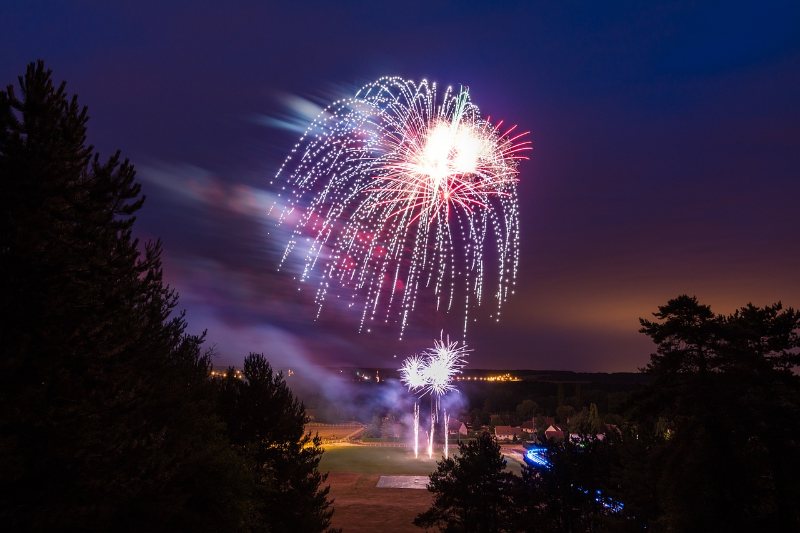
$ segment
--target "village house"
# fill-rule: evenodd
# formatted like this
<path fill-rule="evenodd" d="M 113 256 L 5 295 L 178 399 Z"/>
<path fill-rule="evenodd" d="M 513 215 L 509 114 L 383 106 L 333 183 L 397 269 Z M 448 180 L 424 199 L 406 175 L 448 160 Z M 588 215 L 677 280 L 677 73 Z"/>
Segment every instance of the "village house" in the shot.
<path fill-rule="evenodd" d="M 560 427 L 552 423 L 545 431 L 545 438 L 548 439 L 562 440 L 565 436 L 565 431 Z"/>
<path fill-rule="evenodd" d="M 522 436 L 522 431 L 520 427 L 504 426 L 495 426 L 495 437 L 498 441 L 507 440 L 512 441 L 515 437 L 519 440 Z"/>
<path fill-rule="evenodd" d="M 454 419 L 450 419 L 448 426 L 448 433 L 451 435 L 466 436 L 468 432 L 466 425 L 462 422 Z"/>

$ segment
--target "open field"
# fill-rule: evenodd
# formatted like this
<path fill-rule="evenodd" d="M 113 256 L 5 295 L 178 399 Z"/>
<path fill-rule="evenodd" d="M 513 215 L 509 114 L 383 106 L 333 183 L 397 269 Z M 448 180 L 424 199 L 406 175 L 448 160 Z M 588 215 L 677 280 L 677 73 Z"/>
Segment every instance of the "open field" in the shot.
<path fill-rule="evenodd" d="M 412 521 L 417 514 L 428 509 L 434 496 L 426 490 L 383 488 L 376 487 L 381 475 L 427 475 L 436 469 L 436 461 L 441 459 L 441 449 L 430 459 L 422 455 L 415 460 L 412 448 L 368 446 L 332 446 L 326 448 L 319 466 L 320 472 L 331 472 L 326 482 L 331 485 L 330 496 L 334 501 L 333 527 L 342 527 L 344 533 L 364 533 L 378 531 L 382 533 L 397 533 L 422 530 L 413 526 Z M 510 471 L 520 474 L 520 464 L 510 458 L 507 463 Z"/>
<path fill-rule="evenodd" d="M 436 462 L 441 459 L 441 448 L 434 451 L 434 457 L 430 459 L 420 450 L 420 458 L 414 458 L 413 448 L 407 447 L 353 446 L 330 446 L 326 448 L 319 466 L 319 471 L 342 472 L 355 472 L 367 474 L 396 475 L 427 475 L 436 470 Z M 507 455 L 507 469 L 517 475 L 521 475 L 521 465 Z M 458 449 L 451 446 L 451 453 L 455 453 Z"/>
<path fill-rule="evenodd" d="M 319 466 L 319 471 L 344 472 L 356 472 L 364 474 L 399 475 L 427 475 L 436 469 L 436 462 L 440 457 L 434 455 L 434 459 L 430 459 L 425 455 L 415 459 L 413 449 L 409 447 L 353 446 L 332 446 L 326 448 Z"/>

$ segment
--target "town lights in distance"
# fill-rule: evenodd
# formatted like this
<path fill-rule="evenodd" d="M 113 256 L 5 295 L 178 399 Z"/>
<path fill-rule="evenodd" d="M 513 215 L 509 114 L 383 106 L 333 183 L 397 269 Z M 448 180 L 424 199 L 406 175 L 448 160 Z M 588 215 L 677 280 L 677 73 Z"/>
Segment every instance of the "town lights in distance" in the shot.
<path fill-rule="evenodd" d="M 485 280 L 490 280 L 498 319 L 501 305 L 513 290 L 518 264 L 519 233 L 517 201 L 518 163 L 531 143 L 521 139 L 525 134 L 481 118 L 477 107 L 470 101 L 468 88 L 461 88 L 456 95 L 449 87 L 439 99 L 436 84 L 385 77 L 364 87 L 352 98 L 334 102 L 311 124 L 281 168 L 276 179 L 286 179 L 282 195 L 289 195 L 279 217 L 282 224 L 296 225 L 280 264 L 284 269 L 292 256 L 299 256 L 298 279 L 315 283 L 315 301 L 320 309 L 333 296 L 360 311 L 362 329 L 373 321 L 400 324 L 401 338 L 422 290 L 431 293 L 437 310 L 463 307 L 465 335 L 471 306 L 481 305 Z M 484 255 L 490 247 L 493 269 L 484 264 Z"/>

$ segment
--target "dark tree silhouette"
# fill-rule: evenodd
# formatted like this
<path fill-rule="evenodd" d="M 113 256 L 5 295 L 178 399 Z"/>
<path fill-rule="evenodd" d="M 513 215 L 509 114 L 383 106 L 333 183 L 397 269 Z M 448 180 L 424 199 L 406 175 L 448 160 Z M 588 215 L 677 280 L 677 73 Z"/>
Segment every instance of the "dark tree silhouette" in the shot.
<path fill-rule="evenodd" d="M 520 479 L 505 470 L 506 466 L 498 444 L 490 435 L 485 434 L 474 441 L 459 443 L 459 452 L 454 456 L 437 462 L 437 471 L 430 475 L 428 490 L 435 495 L 432 507 L 415 518 L 414 524 L 422 528 L 436 527 L 446 533 L 465 532 L 483 533 L 514 530 L 515 508 L 512 499 Z"/>
<path fill-rule="evenodd" d="M 797 375 L 800 313 L 777 304 L 761 308 L 749 304 L 728 316 L 717 315 L 693 297 L 681 296 L 658 308 L 655 321 L 641 320 L 642 331 L 656 342 L 657 348 L 645 370 L 653 376 L 653 382 L 631 395 L 621 433 L 607 433 L 605 441 L 548 443 L 551 469 L 524 471 L 522 492 L 515 500 L 522 512 L 520 530 L 571 531 L 800 531 L 800 381 Z M 601 495 L 607 504 L 622 503 L 623 507 L 615 513 L 595 498 Z M 597 426 L 597 416 L 587 416 Z"/>
<path fill-rule="evenodd" d="M 607 482 L 615 459 L 615 451 L 608 443 L 596 439 L 594 435 L 586 434 L 579 440 L 565 439 L 560 441 L 550 440 L 545 444 L 549 468 L 526 466 L 522 473 L 522 482 L 514 500 L 519 513 L 517 531 L 568 532 L 576 531 L 587 532 L 603 531 L 615 513 L 611 506 L 615 503 L 608 496 Z"/>
<path fill-rule="evenodd" d="M 623 439 L 621 450 L 621 499 L 633 503 L 627 513 L 653 530 L 800 530 L 800 388 L 800 378 L 792 371 L 797 368 L 800 314 L 792 309 L 783 309 L 780 303 L 762 308 L 749 304 L 729 316 L 714 315 L 710 308 L 685 295 L 669 301 L 654 314 L 658 321 L 641 320 L 642 331 L 659 345 L 646 369 L 656 380 L 632 398 L 632 432 Z"/>
<path fill-rule="evenodd" d="M 12 86 L 0 93 L 0 300 L 4 318 L 0 323 L 0 510 L 3 526 L 13 531 L 240 529 L 240 494 L 228 467 L 239 459 L 230 453 L 214 410 L 208 355 L 201 351 L 202 337 L 186 335 L 183 315 L 173 313 L 178 297 L 162 280 L 159 242 L 141 245 L 132 237 L 133 215 L 143 204 L 133 167 L 117 154 L 104 162 L 85 145 L 87 110 L 66 94 L 64 82 L 56 88 L 42 62 L 31 64 L 19 82 L 19 97 Z"/>
<path fill-rule="evenodd" d="M 255 489 L 255 511 L 258 516 L 258 522 L 270 532 L 293 532 L 314 533 L 328 530 L 333 510 L 327 497 L 330 487 L 321 487 L 328 475 L 318 472 L 317 467 L 323 452 L 320 439 L 304 432 L 304 425 L 308 421 L 303 404 L 291 392 L 280 373 L 275 374 L 263 355 L 251 353 L 244 361 L 244 380 L 236 378 L 232 368 L 219 383 L 219 398 L 220 412 L 227 425 L 230 440 L 248 465 Z"/>

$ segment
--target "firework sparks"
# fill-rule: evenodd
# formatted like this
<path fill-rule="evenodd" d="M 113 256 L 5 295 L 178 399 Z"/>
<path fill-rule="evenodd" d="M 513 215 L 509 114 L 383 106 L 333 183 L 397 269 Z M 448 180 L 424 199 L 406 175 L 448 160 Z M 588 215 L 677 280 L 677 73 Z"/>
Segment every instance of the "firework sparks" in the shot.
<path fill-rule="evenodd" d="M 430 421 L 431 424 L 430 431 L 428 434 L 428 454 L 429 458 L 432 458 L 433 450 L 433 443 L 435 427 L 435 419 L 433 409 L 432 411 Z"/>
<path fill-rule="evenodd" d="M 405 359 L 400 370 L 401 380 L 411 392 L 418 392 L 420 397 L 428 394 L 434 397 L 439 397 L 455 389 L 453 379 L 465 365 L 465 358 L 470 351 L 464 343 L 460 347 L 458 341 L 451 342 L 449 336 L 445 340 L 442 333 L 440 340 L 435 340 L 433 348 L 427 350 L 421 355 L 414 355 Z"/>
<path fill-rule="evenodd" d="M 292 254 L 302 255 L 300 281 L 319 281 L 314 298 L 320 310 L 330 295 L 343 296 L 360 308 L 362 330 L 371 321 L 399 322 L 401 337 L 416 306 L 419 290 L 428 288 L 435 297 L 437 309 L 449 310 L 463 302 L 465 335 L 470 306 L 481 305 L 486 270 L 483 261 L 485 247 L 496 247 L 497 274 L 489 274 L 497 283 L 494 295 L 498 320 L 501 305 L 513 290 L 518 264 L 517 163 L 530 146 L 513 127 L 506 130 L 481 118 L 477 107 L 471 103 L 467 87 L 454 95 L 449 87 L 438 101 L 435 85 L 423 80 L 420 84 L 398 78 L 382 78 L 360 90 L 354 98 L 334 102 L 312 123 L 277 175 L 287 176 L 282 194 L 289 201 L 279 216 L 281 223 L 297 223 L 280 265 L 283 269 Z"/>
<path fill-rule="evenodd" d="M 401 376 L 401 381 L 408 387 L 410 391 L 417 391 L 425 386 L 425 372 L 424 374 L 425 363 L 424 359 L 417 355 L 413 355 L 405 360 L 400 370 Z M 414 448 L 415 458 L 418 457 L 419 413 L 419 406 L 415 401 L 414 408 L 414 426 L 413 430 L 414 436 Z"/>
<path fill-rule="evenodd" d="M 430 429 L 427 440 L 429 457 L 432 457 L 435 425 L 438 415 L 440 397 L 455 389 L 452 383 L 454 376 L 459 373 L 465 365 L 465 358 L 469 351 L 465 345 L 450 341 L 449 335 L 445 341 L 442 331 L 439 341 L 434 341 L 434 347 L 425 351 L 422 355 L 414 355 L 406 358 L 399 370 L 401 375 L 401 381 L 408 387 L 409 391 L 418 393 L 420 397 L 429 394 L 431 399 Z M 414 445 L 415 457 L 418 456 L 419 405 L 414 403 Z M 445 457 L 447 457 L 449 415 L 445 411 L 444 418 L 444 425 Z"/>
<path fill-rule="evenodd" d="M 426 383 L 426 375 L 425 371 L 426 365 L 425 360 L 416 354 L 407 358 L 403 363 L 403 365 L 400 370 L 401 376 L 401 381 L 413 392 L 425 387 Z"/>
<path fill-rule="evenodd" d="M 444 413 L 444 443 L 443 454 L 445 459 L 447 459 L 449 455 L 449 444 L 448 440 L 449 434 L 449 428 L 450 418 L 446 411 Z"/>
<path fill-rule="evenodd" d="M 415 458 L 419 457 L 418 456 L 419 434 L 419 404 L 415 402 L 414 407 L 414 424 L 413 428 L 414 442 L 413 448 L 414 447 Z"/>
<path fill-rule="evenodd" d="M 464 360 L 468 352 L 466 345 L 459 346 L 459 342 L 450 342 L 449 335 L 446 341 L 442 338 L 438 341 L 434 341 L 434 347 L 425 352 L 426 358 L 426 363 L 422 371 L 425 380 L 424 387 L 430 395 L 439 397 L 455 389 L 452 383 L 454 376 L 460 373 L 465 364 Z"/>

